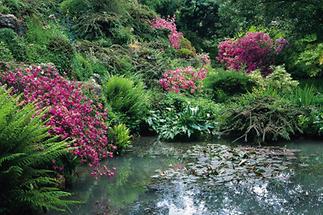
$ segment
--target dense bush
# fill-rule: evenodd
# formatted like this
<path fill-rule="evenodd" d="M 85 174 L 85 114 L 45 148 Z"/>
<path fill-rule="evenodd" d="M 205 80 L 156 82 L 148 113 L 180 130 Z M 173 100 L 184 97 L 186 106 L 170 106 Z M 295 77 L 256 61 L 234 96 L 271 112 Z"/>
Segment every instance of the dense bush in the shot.
<path fill-rule="evenodd" d="M 200 98 L 192 98 L 186 97 L 182 95 L 168 93 L 156 106 L 158 105 L 155 110 L 150 111 L 150 115 L 147 120 L 148 123 L 153 130 L 157 132 L 157 133 L 161 139 L 170 140 L 179 137 L 183 137 L 190 138 L 191 136 L 210 135 L 214 135 L 218 132 L 220 106 L 208 100 Z"/>
<path fill-rule="evenodd" d="M 59 75 L 56 69 L 50 66 L 44 68 L 40 67 L 35 67 L 27 68 L 23 70 L 18 68 L 15 72 L 8 72 L 3 75 L 2 82 L 13 88 L 15 93 L 24 93 L 24 103 L 37 102 L 37 109 L 48 108 L 49 110 L 44 119 L 47 125 L 51 126 L 50 133 L 59 136 L 63 139 L 71 138 L 74 140 L 72 154 L 77 157 L 83 162 L 88 162 L 93 169 L 92 174 L 113 174 L 108 170 L 102 172 L 99 168 L 99 164 L 100 160 L 112 155 L 113 146 L 108 144 L 107 129 L 105 122 L 107 115 L 103 108 L 102 104 L 97 107 L 93 105 L 93 101 L 84 96 L 80 90 L 80 86 L 68 81 Z"/>
<path fill-rule="evenodd" d="M 256 81 L 259 87 L 265 89 L 269 89 L 276 90 L 282 93 L 289 93 L 296 89 L 296 88 L 299 84 L 299 82 L 293 79 L 289 73 L 286 70 L 284 66 L 272 66 L 271 69 L 272 73 L 265 77 L 262 76 L 260 71 L 255 71 L 251 74 L 250 75 L 254 81 Z"/>
<path fill-rule="evenodd" d="M 311 35 L 306 35 L 302 38 L 297 40 L 292 43 L 290 48 L 286 51 L 285 57 L 286 65 L 288 69 L 294 76 L 303 77 L 315 77 L 322 76 L 323 66 L 323 45 L 322 41 L 318 40 L 318 36 L 315 34 Z"/>
<path fill-rule="evenodd" d="M 27 36 L 26 36 L 28 43 L 29 41 L 27 52 L 28 61 L 31 63 L 41 64 L 42 63 L 52 63 L 56 66 L 60 73 L 71 77 L 72 62 L 74 51 L 72 46 L 69 40 L 63 31 L 58 25 L 51 23 L 44 25 L 39 19 L 34 18 L 29 20 L 27 24 L 28 28 Z"/>
<path fill-rule="evenodd" d="M 248 32 L 245 36 L 240 38 L 235 41 L 231 39 L 223 41 L 219 45 L 219 51 L 217 59 L 219 62 L 225 64 L 226 67 L 230 69 L 237 70 L 246 69 L 247 72 L 251 72 L 259 68 L 264 75 L 268 74 L 270 70 L 269 66 L 273 64 L 275 55 L 280 53 L 284 47 L 287 43 L 287 41 L 283 39 L 279 39 L 274 43 L 270 36 L 268 34 L 261 32 Z"/>
<path fill-rule="evenodd" d="M 66 14 L 72 24 L 74 32 L 80 37 L 90 39 L 99 38 L 103 36 L 110 37 L 117 43 L 129 42 L 129 41 L 134 35 L 139 34 L 144 37 L 149 30 L 148 20 L 154 16 L 154 13 L 136 1 L 118 0 L 101 0 L 97 1 L 77 0 L 64 0 L 61 4 L 61 8 L 64 14 Z"/>
<path fill-rule="evenodd" d="M 48 128 L 42 120 L 42 113 L 36 110 L 32 104 L 21 106 L 16 105 L 21 101 L 14 97 L 10 96 L 8 92 L 5 91 L 3 87 L 0 87 L 0 185 L 1 189 L 0 200 L 0 214 L 31 214 L 45 210 L 51 209 L 58 210 L 65 210 L 69 204 L 74 202 L 63 199 L 71 195 L 57 188 L 59 182 L 55 179 L 56 173 L 51 170 L 51 161 L 54 159 L 59 159 L 68 152 L 67 147 L 67 143 L 58 141 L 58 138 L 50 137 L 48 133 Z"/>
<path fill-rule="evenodd" d="M 253 93 L 250 93 L 243 96 L 230 108 L 228 108 L 225 124 L 222 128 L 225 134 L 228 134 L 239 138 L 236 140 L 238 140 L 243 138 L 245 142 L 252 141 L 264 142 L 267 141 L 276 141 L 282 139 L 289 140 L 292 136 L 302 132 L 299 125 L 299 117 L 304 115 L 303 110 L 292 104 L 287 100 L 280 97 L 280 96 L 262 91 Z"/>
<path fill-rule="evenodd" d="M 232 96 L 237 96 L 251 91 L 258 84 L 251 77 L 247 75 L 242 72 L 232 71 L 227 71 L 218 69 L 214 72 L 210 72 L 204 82 L 206 90 L 207 88 L 212 97 L 215 101 L 224 102 Z"/>
<path fill-rule="evenodd" d="M 3 42 L 6 46 L 11 52 L 14 58 L 18 61 L 22 61 L 26 60 L 26 49 L 24 44 L 21 38 L 19 38 L 17 34 L 11 29 L 5 28 L 1 28 L 0 31 L 0 42 Z"/>
<path fill-rule="evenodd" d="M 170 70 L 164 73 L 162 79 L 160 79 L 160 84 L 163 88 L 165 90 L 169 92 L 173 92 L 177 93 L 182 92 L 187 92 L 193 95 L 196 91 L 201 90 L 202 82 L 206 77 L 207 73 L 207 69 L 203 68 L 200 69 L 196 71 L 193 67 L 187 67 L 185 68 L 179 68 L 175 70 Z"/>
<path fill-rule="evenodd" d="M 0 61 L 4 62 L 8 62 L 13 60 L 14 59 L 12 54 L 10 50 L 11 49 L 8 49 L 7 45 L 4 43 L 0 41 Z"/>
<path fill-rule="evenodd" d="M 116 76 L 111 76 L 108 80 L 104 87 L 104 94 L 107 102 L 111 107 L 114 114 L 114 121 L 119 122 L 117 124 L 122 123 L 124 124 L 133 131 L 138 131 L 140 125 L 144 120 L 148 113 L 148 109 L 150 105 L 148 93 L 145 91 L 143 83 L 133 81 L 129 78 L 122 77 Z"/>
<path fill-rule="evenodd" d="M 159 17 L 154 19 L 151 24 L 151 25 L 154 29 L 158 29 L 167 30 L 170 32 L 168 36 L 170 44 L 171 44 L 173 48 L 178 49 L 181 47 L 181 42 L 183 37 L 183 33 L 177 31 L 177 29 L 175 21 L 175 16 L 167 19 L 159 18 Z"/>

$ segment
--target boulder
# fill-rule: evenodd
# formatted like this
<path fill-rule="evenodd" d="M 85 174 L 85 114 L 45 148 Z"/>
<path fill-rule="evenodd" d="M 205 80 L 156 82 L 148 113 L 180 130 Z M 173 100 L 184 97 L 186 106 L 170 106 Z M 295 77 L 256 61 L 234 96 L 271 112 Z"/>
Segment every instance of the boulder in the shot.
<path fill-rule="evenodd" d="M 0 28 L 9 28 L 13 29 L 17 31 L 19 28 L 19 23 L 20 23 L 17 17 L 11 14 L 1 14 L 0 12 Z"/>

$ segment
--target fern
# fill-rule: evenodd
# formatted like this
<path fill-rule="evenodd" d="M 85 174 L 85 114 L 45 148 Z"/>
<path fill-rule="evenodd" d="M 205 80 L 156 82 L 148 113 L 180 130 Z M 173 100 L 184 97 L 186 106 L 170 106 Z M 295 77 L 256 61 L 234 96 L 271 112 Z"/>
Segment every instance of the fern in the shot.
<path fill-rule="evenodd" d="M 75 203 L 75 201 L 65 200 L 72 194 L 62 191 L 57 188 L 58 182 L 53 171 L 49 170 L 51 160 L 59 158 L 67 152 L 67 143 L 59 141 L 57 137 L 49 137 L 48 129 L 41 120 L 42 114 L 36 113 L 32 104 L 22 107 L 18 105 L 19 101 L 19 97 L 13 97 L 2 87 L 0 87 L 0 185 L 1 189 L 0 198 L 0 214 L 28 214 L 42 210 L 51 210 L 65 211 L 70 203 Z"/>

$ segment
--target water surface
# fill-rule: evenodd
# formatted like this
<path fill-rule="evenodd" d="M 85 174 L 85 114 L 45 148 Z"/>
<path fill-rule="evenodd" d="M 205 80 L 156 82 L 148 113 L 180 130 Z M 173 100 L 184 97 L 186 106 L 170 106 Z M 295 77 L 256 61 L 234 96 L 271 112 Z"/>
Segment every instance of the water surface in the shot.
<path fill-rule="evenodd" d="M 178 178 L 152 187 L 152 176 L 172 166 L 177 166 L 185 165 L 179 157 L 191 146 L 197 144 L 207 144 L 203 142 L 179 143 L 160 143 L 154 138 L 141 138 L 136 142 L 132 152 L 108 162 L 110 166 L 116 167 L 118 175 L 113 178 L 102 178 L 97 181 L 85 174 L 81 175 L 78 181 L 74 186 L 72 192 L 76 193 L 75 198 L 79 199 L 85 203 L 72 208 L 72 214 L 86 215 L 91 214 L 112 214 L 139 215 L 146 214 L 171 215 L 246 214 L 312 214 L 316 215 L 323 214 L 323 146 L 322 141 L 297 141 L 286 144 L 286 148 L 299 149 L 296 160 L 289 169 L 283 172 L 275 179 L 255 182 L 242 181 L 238 184 L 227 184 L 219 186 L 209 186 L 197 183 L 191 184 Z M 224 140 L 222 144 L 228 144 Z"/>

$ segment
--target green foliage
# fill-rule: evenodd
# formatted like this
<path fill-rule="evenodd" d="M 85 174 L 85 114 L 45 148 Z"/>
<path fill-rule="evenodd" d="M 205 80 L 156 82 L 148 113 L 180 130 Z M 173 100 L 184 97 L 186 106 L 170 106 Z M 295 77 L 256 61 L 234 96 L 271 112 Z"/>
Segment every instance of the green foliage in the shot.
<path fill-rule="evenodd" d="M 300 77 L 317 77 L 323 75 L 322 70 L 323 72 L 323 42 L 322 44 L 315 33 L 311 35 L 306 35 L 302 38 L 293 42 L 290 47 L 286 50 L 285 57 L 286 65 L 288 70 L 294 75 Z"/>
<path fill-rule="evenodd" d="M 252 79 L 256 81 L 258 86 L 265 89 L 271 89 L 276 90 L 279 92 L 284 93 L 282 92 L 288 93 L 292 92 L 299 84 L 299 82 L 293 79 L 289 73 L 286 70 L 284 66 L 273 66 L 272 69 L 272 73 L 265 77 L 262 77 L 261 72 L 259 71 L 255 71 L 250 75 Z"/>
<path fill-rule="evenodd" d="M 11 52 L 14 58 L 18 61 L 24 61 L 26 58 L 26 51 L 25 46 L 21 38 L 19 38 L 17 34 L 11 29 L 6 28 L 2 28 L 1 30 L 0 28 L 0 42 L 3 42 L 6 46 Z"/>
<path fill-rule="evenodd" d="M 12 97 L 2 88 L 0 88 L 0 184 L 1 188 L 0 203 L 0 210 L 1 214 L 31 214 L 33 210 L 40 211 L 46 209 L 61 210 L 65 210 L 71 201 L 63 200 L 71 194 L 62 191 L 57 188 L 58 182 L 55 178 L 55 173 L 49 169 L 52 160 L 58 159 L 63 155 L 67 153 L 67 143 L 58 141 L 57 138 L 49 137 L 48 130 L 41 121 L 42 114 L 37 113 L 32 105 L 27 105 L 23 107 L 18 106 L 19 98 Z"/>
<path fill-rule="evenodd" d="M 135 82 L 128 78 L 117 76 L 111 76 L 108 80 L 104 87 L 104 93 L 107 103 L 112 107 L 112 111 L 115 115 L 114 120 L 118 122 L 117 124 L 122 123 L 124 124 L 133 131 L 137 131 L 140 125 L 148 114 L 148 109 L 150 105 L 150 101 L 148 93 L 145 91 L 144 86 L 142 82 Z"/>
<path fill-rule="evenodd" d="M 323 95 L 318 93 L 316 89 L 312 86 L 307 86 L 303 87 L 298 87 L 294 90 L 286 95 L 285 97 L 289 99 L 292 103 L 301 107 L 317 106 L 323 104 Z"/>
<path fill-rule="evenodd" d="M 319 111 L 321 112 L 317 113 L 315 123 L 319 129 L 320 134 L 323 134 L 323 111 Z"/>
<path fill-rule="evenodd" d="M 168 93 L 159 103 L 155 110 L 150 111 L 150 115 L 147 121 L 153 130 L 156 131 L 160 138 L 167 140 L 171 140 L 175 138 L 182 137 L 188 137 L 204 135 L 215 135 L 218 129 L 220 106 L 208 100 L 201 98 L 191 98 L 181 95 Z"/>
<path fill-rule="evenodd" d="M 12 54 L 10 50 L 10 49 L 7 48 L 6 44 L 0 41 L 0 61 L 4 62 L 8 62 L 13 60 L 14 59 Z"/>
<path fill-rule="evenodd" d="M 27 25 L 28 27 L 27 40 L 29 43 L 27 53 L 29 63 L 35 63 L 39 64 L 44 63 L 53 63 L 60 72 L 62 74 L 66 74 L 67 76 L 71 76 L 72 64 L 74 50 L 70 42 L 67 37 L 63 31 L 58 25 L 51 23 L 44 25 L 39 19 L 33 18 L 28 21 Z"/>
<path fill-rule="evenodd" d="M 150 87 L 157 85 L 159 80 L 163 73 L 171 68 L 176 68 L 184 64 L 182 63 L 191 64 L 185 59 L 178 63 L 180 59 L 176 58 L 176 53 L 173 48 L 169 48 L 169 43 L 167 39 L 160 39 L 159 41 L 155 40 L 151 42 L 142 42 L 144 43 L 135 42 L 130 44 L 126 47 L 118 45 L 114 45 L 109 47 L 104 47 L 100 46 L 100 41 L 93 42 L 85 41 L 80 41 L 77 45 L 78 52 L 79 51 L 95 58 L 105 66 L 111 75 L 132 75 L 134 74 L 142 78 L 146 85 Z M 163 52 L 159 50 L 163 48 Z"/>
<path fill-rule="evenodd" d="M 113 36 L 113 41 L 117 44 L 127 44 L 135 40 L 135 38 L 133 34 L 133 28 L 129 27 L 119 26 L 119 27 L 111 29 L 111 32 Z"/>
<path fill-rule="evenodd" d="M 299 122 L 298 120 L 300 116 L 304 115 L 300 108 L 291 104 L 288 100 L 282 98 L 276 94 L 271 92 L 257 91 L 256 92 L 247 94 L 239 98 L 239 100 L 230 107 L 229 107 L 225 117 L 226 119 L 223 128 L 224 133 L 227 134 L 238 137 L 238 140 L 244 138 L 245 142 L 252 141 L 264 142 L 267 141 L 276 141 L 280 139 L 284 139 L 289 140 L 291 136 L 302 132 L 299 126 Z"/>
<path fill-rule="evenodd" d="M 118 124 L 120 125 L 116 125 L 111 128 L 110 129 L 110 133 L 112 137 L 112 141 L 115 146 L 117 146 L 118 151 L 129 147 L 131 143 L 131 139 L 130 130 L 123 124 Z"/>
<path fill-rule="evenodd" d="M 299 67 L 311 77 L 319 76 L 322 75 L 323 67 L 323 43 L 319 43 L 313 47 L 309 47 L 299 54 L 299 55 L 295 63 L 297 67 Z"/>
<path fill-rule="evenodd" d="M 84 81 L 88 80 L 93 74 L 93 70 L 91 62 L 87 60 L 87 58 L 82 55 L 83 54 L 78 53 L 74 56 L 72 65 L 73 71 L 73 78 L 77 80 Z"/>
<path fill-rule="evenodd" d="M 48 58 L 50 62 L 54 63 L 56 67 L 58 70 L 68 74 L 71 72 L 71 68 L 72 60 L 74 52 L 73 48 L 69 41 L 65 38 L 61 37 L 56 37 L 58 38 L 53 38 L 48 42 L 47 46 L 48 52 L 49 50 Z"/>
<path fill-rule="evenodd" d="M 206 88 L 209 89 L 212 96 L 214 100 L 221 102 L 223 102 L 229 98 L 231 96 L 236 96 L 252 91 L 252 89 L 256 86 L 256 82 L 249 76 L 245 74 L 242 72 L 231 71 L 227 71 L 219 69 L 218 69 L 214 72 L 210 72 L 208 76 L 205 80 L 204 83 Z"/>
<path fill-rule="evenodd" d="M 149 9 L 142 6 L 137 1 L 119 0 L 101 0 L 97 1 L 77 0 L 66 0 L 61 3 L 62 11 L 71 19 L 75 33 L 80 37 L 90 39 L 98 38 L 104 36 L 113 38 L 116 43 L 128 43 L 134 38 L 134 34 L 138 34 L 142 37 L 147 30 L 149 31 L 149 20 L 153 18 L 154 14 Z"/>

